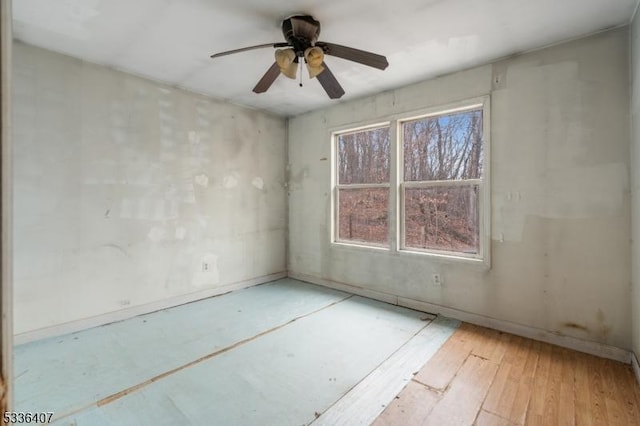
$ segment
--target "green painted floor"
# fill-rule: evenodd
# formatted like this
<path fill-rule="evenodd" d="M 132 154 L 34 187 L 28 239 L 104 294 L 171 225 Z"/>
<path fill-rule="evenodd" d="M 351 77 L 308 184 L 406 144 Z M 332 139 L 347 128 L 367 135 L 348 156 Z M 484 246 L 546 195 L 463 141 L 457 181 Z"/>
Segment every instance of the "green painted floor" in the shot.
<path fill-rule="evenodd" d="M 354 397 L 365 386 L 365 394 L 371 394 L 371 387 L 389 388 L 392 380 L 401 389 L 415 367 L 404 360 L 409 354 L 413 364 L 423 365 L 457 327 L 457 322 L 433 317 L 427 314 L 290 279 L 284 279 L 69 335 L 30 343 L 15 347 L 14 371 L 15 411 L 54 412 L 54 424 L 91 426 L 110 425 L 304 425 L 333 416 L 344 417 L 350 413 L 338 402 L 345 397 Z M 376 379 L 375 373 L 383 364 L 399 370 L 388 379 Z M 358 419 L 374 418 L 381 409 L 372 405 L 370 413 L 357 412 Z M 402 352 L 402 362 L 394 364 L 394 355 L 399 359 Z"/>

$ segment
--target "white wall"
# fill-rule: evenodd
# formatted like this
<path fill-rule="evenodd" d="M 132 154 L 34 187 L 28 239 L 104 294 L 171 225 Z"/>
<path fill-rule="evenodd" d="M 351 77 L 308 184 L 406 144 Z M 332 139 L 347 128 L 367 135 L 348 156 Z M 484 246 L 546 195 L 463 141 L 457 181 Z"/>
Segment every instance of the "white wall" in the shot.
<path fill-rule="evenodd" d="M 289 206 L 289 274 L 318 281 L 324 280 L 434 304 L 573 337 L 627 349 L 631 348 L 630 271 L 630 251 L 628 31 L 619 29 L 385 93 L 295 117 L 289 124 L 290 197 Z M 492 264 L 491 270 L 440 262 L 431 258 L 332 246 L 330 242 L 330 129 L 352 123 L 374 122 L 391 114 L 434 106 L 487 94 L 491 94 Z M 445 283 L 441 288 L 431 285 L 431 273 L 441 273 Z M 508 200 L 508 192 L 521 194 Z"/>
<path fill-rule="evenodd" d="M 640 241 L 640 19 L 637 12 L 632 22 L 630 31 L 631 47 L 630 51 L 631 67 L 631 122 L 632 126 L 631 141 L 631 189 L 632 205 L 631 210 L 632 214 L 631 227 L 632 251 L 631 255 L 632 273 L 632 348 L 636 357 L 640 357 Z"/>
<path fill-rule="evenodd" d="M 285 189 L 286 120 L 221 102 L 17 42 L 14 47 L 14 189 L 15 333 L 21 333 L 236 283 L 286 271 L 286 196 Z M 209 271 L 203 272 L 203 262 L 209 263 Z"/>

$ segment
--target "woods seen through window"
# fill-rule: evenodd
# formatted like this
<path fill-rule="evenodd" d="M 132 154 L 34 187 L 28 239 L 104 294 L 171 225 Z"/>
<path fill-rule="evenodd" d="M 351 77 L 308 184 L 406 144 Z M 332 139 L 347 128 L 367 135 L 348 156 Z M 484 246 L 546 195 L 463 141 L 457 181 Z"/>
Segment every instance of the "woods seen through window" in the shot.
<path fill-rule="evenodd" d="M 381 127 L 352 133 L 340 134 L 337 139 L 339 155 L 340 159 L 338 163 L 338 197 L 339 203 L 338 240 L 380 244 L 388 245 L 389 237 L 389 220 L 388 209 L 389 205 L 390 149 L 390 138 L 389 127 Z"/>
<path fill-rule="evenodd" d="M 403 209 L 404 248 L 429 249 L 471 254 L 479 254 L 479 221 L 478 196 L 481 183 L 483 150 L 482 135 L 482 110 L 471 110 L 444 115 L 434 116 L 402 123 L 402 138 L 404 158 Z"/>
<path fill-rule="evenodd" d="M 442 113 L 404 120 L 393 121 L 388 125 L 334 134 L 336 158 L 335 215 L 335 241 L 350 244 L 395 247 L 399 250 L 442 254 L 475 258 L 483 258 L 483 196 L 485 177 L 484 103 Z M 398 152 L 396 168 L 391 167 L 392 152 Z M 397 141 L 390 136 L 397 133 Z M 397 176 L 392 175 L 392 170 L 397 170 Z"/>

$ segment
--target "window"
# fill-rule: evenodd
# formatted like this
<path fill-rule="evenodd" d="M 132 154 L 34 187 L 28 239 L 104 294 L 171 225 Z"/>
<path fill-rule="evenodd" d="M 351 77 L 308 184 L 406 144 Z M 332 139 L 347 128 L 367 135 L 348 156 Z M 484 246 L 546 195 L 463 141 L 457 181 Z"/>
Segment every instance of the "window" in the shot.
<path fill-rule="evenodd" d="M 401 223 L 403 249 L 440 251 L 463 256 L 476 257 L 480 255 L 480 192 L 482 184 L 483 150 L 483 108 L 476 108 L 444 114 L 433 115 L 413 120 L 400 122 L 403 158 L 402 206 Z"/>
<path fill-rule="evenodd" d="M 399 252 L 408 252 L 488 262 L 489 225 L 488 178 L 487 162 L 488 152 L 488 97 L 472 102 L 462 103 L 413 117 L 396 117 L 388 124 L 333 133 L 334 157 L 333 242 L 347 244 L 390 248 Z"/>
<path fill-rule="evenodd" d="M 388 126 L 379 127 L 337 134 L 335 138 L 337 147 L 337 188 L 336 241 L 368 244 L 382 246 L 389 246 L 389 197 L 390 161 L 389 157 L 390 147 L 390 130 Z"/>

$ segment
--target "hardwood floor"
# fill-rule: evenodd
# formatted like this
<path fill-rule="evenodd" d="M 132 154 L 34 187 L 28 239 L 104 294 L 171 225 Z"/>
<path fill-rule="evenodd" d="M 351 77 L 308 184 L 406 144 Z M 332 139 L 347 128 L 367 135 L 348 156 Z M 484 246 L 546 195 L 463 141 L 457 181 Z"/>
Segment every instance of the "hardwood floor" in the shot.
<path fill-rule="evenodd" d="M 375 426 L 398 425 L 546 425 L 640 425 L 640 388 L 629 365 L 585 354 L 556 346 L 464 323 L 460 327 L 374 422 Z"/>

